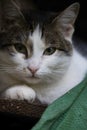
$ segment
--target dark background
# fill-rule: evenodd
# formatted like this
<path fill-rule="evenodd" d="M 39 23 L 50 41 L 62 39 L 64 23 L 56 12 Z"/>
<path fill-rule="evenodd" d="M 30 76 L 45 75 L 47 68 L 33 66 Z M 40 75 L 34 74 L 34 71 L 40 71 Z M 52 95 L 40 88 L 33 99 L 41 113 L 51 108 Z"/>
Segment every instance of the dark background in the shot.
<path fill-rule="evenodd" d="M 68 7 L 69 5 L 75 2 L 79 2 L 80 4 L 80 11 L 77 19 L 75 25 L 75 30 L 76 28 L 75 32 L 75 36 L 76 36 L 80 39 L 86 41 L 87 39 L 87 6 L 86 1 L 82 0 L 69 0 L 71 1 L 67 0 L 59 0 L 61 1 L 55 0 L 33 0 L 35 4 L 39 7 L 40 10 L 51 11 L 61 11 Z"/>

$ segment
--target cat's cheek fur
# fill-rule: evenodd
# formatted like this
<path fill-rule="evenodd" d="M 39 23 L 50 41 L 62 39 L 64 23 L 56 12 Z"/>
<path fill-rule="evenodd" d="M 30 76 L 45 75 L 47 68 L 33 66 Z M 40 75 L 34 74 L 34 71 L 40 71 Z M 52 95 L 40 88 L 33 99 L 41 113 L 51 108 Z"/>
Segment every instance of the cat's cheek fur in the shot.
<path fill-rule="evenodd" d="M 31 88 L 25 85 L 22 85 L 18 86 L 14 86 L 8 89 L 3 93 L 2 94 L 1 96 L 7 99 L 11 99 L 24 100 L 28 100 L 26 101 L 31 102 L 35 100 L 36 96 L 36 95 L 35 91 Z"/>
<path fill-rule="evenodd" d="M 23 64 L 21 65 L 26 66 L 25 58 L 24 54 L 18 53 L 14 55 L 11 59 L 15 64 L 19 65 Z"/>
<path fill-rule="evenodd" d="M 53 82 L 53 80 L 57 80 L 57 81 L 62 77 L 60 76 L 64 76 L 64 74 L 67 70 L 69 66 L 71 59 L 69 57 L 65 56 L 66 57 L 62 56 L 64 57 L 60 56 L 62 57 L 58 56 L 60 54 L 55 54 L 51 56 L 46 56 L 44 57 L 44 61 L 39 71 L 38 70 L 38 74 L 41 73 L 43 77 L 43 80 L 45 77 L 45 81 L 49 79 L 50 78 L 52 79 L 49 81 Z"/>

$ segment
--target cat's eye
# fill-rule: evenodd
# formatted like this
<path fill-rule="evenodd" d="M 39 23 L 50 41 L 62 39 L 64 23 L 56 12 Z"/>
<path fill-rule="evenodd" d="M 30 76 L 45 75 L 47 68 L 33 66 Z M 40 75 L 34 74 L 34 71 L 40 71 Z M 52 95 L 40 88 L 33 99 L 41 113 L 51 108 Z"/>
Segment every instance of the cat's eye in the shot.
<path fill-rule="evenodd" d="M 54 52 L 58 49 L 55 47 L 50 47 L 46 49 L 43 54 L 46 55 L 52 55 L 54 53 L 56 53 Z"/>
<path fill-rule="evenodd" d="M 20 53 L 22 53 L 26 55 L 27 57 L 27 51 L 26 47 L 22 44 L 14 44 L 14 46 L 17 52 L 18 51 Z"/>

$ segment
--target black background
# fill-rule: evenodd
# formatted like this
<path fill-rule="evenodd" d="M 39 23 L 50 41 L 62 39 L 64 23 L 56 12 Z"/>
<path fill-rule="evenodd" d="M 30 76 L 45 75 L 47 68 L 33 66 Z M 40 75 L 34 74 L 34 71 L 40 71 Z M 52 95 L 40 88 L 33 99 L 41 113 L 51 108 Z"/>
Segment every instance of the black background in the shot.
<path fill-rule="evenodd" d="M 45 10 L 50 11 L 61 11 L 68 7 L 69 5 L 75 2 L 79 2 L 80 4 L 80 11 L 77 19 L 75 25 L 75 34 L 78 38 L 83 40 L 86 41 L 87 39 L 87 6 L 85 5 L 87 5 L 85 0 L 80 1 L 82 0 L 69 0 L 71 1 L 67 0 L 59 0 L 61 1 L 55 0 L 34 0 L 35 4 L 39 7 L 40 10 L 44 10 L 47 11 Z"/>

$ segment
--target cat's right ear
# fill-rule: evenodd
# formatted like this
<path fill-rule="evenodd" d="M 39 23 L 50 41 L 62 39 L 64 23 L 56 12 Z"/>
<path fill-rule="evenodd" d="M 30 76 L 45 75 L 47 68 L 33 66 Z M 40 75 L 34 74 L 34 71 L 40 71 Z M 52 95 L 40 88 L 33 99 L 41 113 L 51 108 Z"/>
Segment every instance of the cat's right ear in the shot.
<path fill-rule="evenodd" d="M 24 19 L 24 18 L 20 10 L 20 7 L 13 1 L 15 0 L 0 0 L 0 28 L 4 28 L 5 28 L 5 24 L 7 26 L 9 26 L 9 22 L 11 25 L 11 22 L 16 22 L 16 21 L 21 23 Z M 0 30 L 1 32 L 1 29 Z"/>

